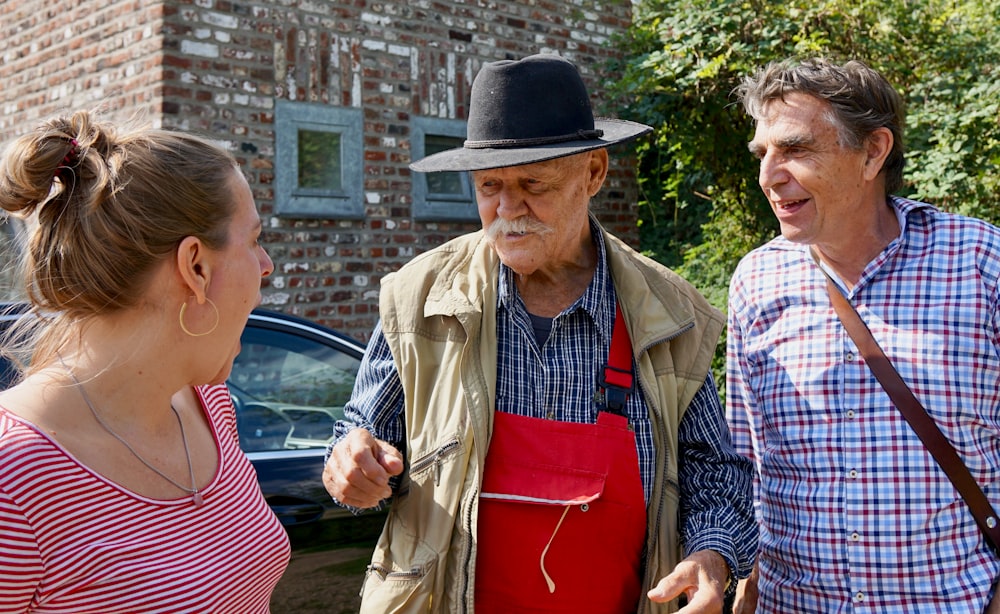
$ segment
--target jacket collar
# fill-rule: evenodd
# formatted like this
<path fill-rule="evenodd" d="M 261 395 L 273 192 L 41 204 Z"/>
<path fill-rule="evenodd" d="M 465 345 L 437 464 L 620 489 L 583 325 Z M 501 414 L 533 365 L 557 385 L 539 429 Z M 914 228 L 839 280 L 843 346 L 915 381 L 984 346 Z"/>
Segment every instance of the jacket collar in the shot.
<path fill-rule="evenodd" d="M 603 305 L 596 307 L 588 302 L 586 307 L 598 322 L 613 323 L 614 301 L 600 301 L 600 297 L 616 289 L 621 296 L 622 308 L 634 345 L 646 348 L 679 335 L 693 326 L 695 319 L 693 302 L 682 287 L 685 283 L 666 267 L 640 255 L 619 239 L 610 234 L 591 215 L 591 222 L 602 254 L 606 273 L 595 277 L 602 277 L 607 281 L 592 283 L 582 300 L 594 300 Z M 494 313 L 500 301 L 501 262 L 485 238 L 485 233 L 481 230 L 458 238 L 437 249 L 453 252 L 456 256 L 447 260 L 447 265 L 439 272 L 424 304 L 424 317 L 453 316 L 462 319 L 488 310 Z M 591 299 L 585 299 L 590 290 L 594 291 Z M 511 298 L 508 290 L 505 300 Z"/>

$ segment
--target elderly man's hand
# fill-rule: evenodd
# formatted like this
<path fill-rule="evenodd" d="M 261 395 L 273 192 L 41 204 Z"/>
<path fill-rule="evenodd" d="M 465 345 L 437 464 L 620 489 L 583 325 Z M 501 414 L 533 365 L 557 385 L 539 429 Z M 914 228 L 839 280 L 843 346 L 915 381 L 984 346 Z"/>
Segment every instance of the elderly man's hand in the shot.
<path fill-rule="evenodd" d="M 376 439 L 366 429 L 353 429 L 333 449 L 323 471 L 323 483 L 330 495 L 342 504 L 360 509 L 373 508 L 392 494 L 389 484 L 389 477 L 402 473 L 404 465 L 401 453 L 390 444 Z"/>
<path fill-rule="evenodd" d="M 749 577 L 739 582 L 737 586 L 736 596 L 733 609 L 733 614 L 754 614 L 756 611 L 758 596 L 757 584 L 758 582 L 758 568 L 755 564 Z M 992 614 L 988 609 L 987 614 Z"/>
<path fill-rule="evenodd" d="M 725 582 L 729 576 L 729 567 L 721 555 L 711 550 L 696 551 L 679 563 L 671 573 L 665 577 L 652 589 L 646 594 L 652 602 L 668 602 L 684 594 L 687 599 L 687 605 L 679 610 L 677 614 L 721 614 L 724 603 Z"/>

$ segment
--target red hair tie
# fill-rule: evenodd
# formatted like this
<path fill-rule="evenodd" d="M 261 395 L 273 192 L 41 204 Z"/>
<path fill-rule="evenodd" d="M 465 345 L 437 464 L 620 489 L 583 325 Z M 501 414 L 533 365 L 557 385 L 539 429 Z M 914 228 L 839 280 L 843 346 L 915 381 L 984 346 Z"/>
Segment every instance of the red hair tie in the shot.
<path fill-rule="evenodd" d="M 62 160 L 61 164 L 57 168 L 54 176 L 59 177 L 64 169 L 68 168 L 76 164 L 79 153 L 79 148 L 77 140 L 75 138 L 70 140 L 70 148 Z"/>

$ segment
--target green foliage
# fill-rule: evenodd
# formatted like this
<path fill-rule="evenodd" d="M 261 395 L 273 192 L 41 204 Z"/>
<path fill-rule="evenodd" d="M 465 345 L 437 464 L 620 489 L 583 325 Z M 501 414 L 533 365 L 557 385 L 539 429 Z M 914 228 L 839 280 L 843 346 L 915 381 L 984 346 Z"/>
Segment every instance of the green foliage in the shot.
<path fill-rule="evenodd" d="M 796 56 L 825 56 L 836 60 L 861 59 L 884 74 L 905 98 L 908 111 L 906 184 L 903 195 L 919 198 L 947 209 L 1000 223 L 1000 36 L 1000 4 L 990 0 L 848 0 L 769 2 L 758 0 L 636 0 L 633 26 L 616 44 L 625 54 L 606 68 L 607 107 L 620 117 L 651 124 L 655 129 L 653 138 L 638 147 L 640 240 L 649 254 L 688 277 L 720 308 L 725 308 L 728 279 L 740 257 L 777 234 L 777 224 L 756 182 L 757 164 L 746 148 L 754 128 L 731 94 L 741 78 L 770 61 Z"/>
<path fill-rule="evenodd" d="M 1000 198 L 1000 88 L 1000 74 L 994 69 L 995 81 L 987 82 L 974 73 L 978 69 L 960 69 L 944 78 L 937 76 L 914 90 L 926 100 L 923 105 L 910 113 L 909 150 L 907 161 L 910 171 L 907 176 L 913 184 L 914 197 L 934 203 L 945 209 L 985 219 L 997 224 L 1000 214 L 997 205 Z"/>

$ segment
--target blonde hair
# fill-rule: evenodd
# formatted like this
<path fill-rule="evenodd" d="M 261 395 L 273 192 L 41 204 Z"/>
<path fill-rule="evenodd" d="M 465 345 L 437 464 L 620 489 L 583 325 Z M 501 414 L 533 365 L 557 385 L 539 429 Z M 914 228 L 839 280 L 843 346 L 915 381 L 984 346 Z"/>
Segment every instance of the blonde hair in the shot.
<path fill-rule="evenodd" d="M 70 323 L 138 305 L 155 267 L 171 255 L 184 237 L 195 236 L 213 250 L 226 246 L 228 222 L 235 212 L 231 180 L 239 168 L 234 158 L 220 146 L 194 135 L 162 130 L 138 129 L 119 132 L 112 124 L 100 121 L 90 112 L 81 111 L 68 116 L 50 119 L 29 133 L 16 139 L 6 148 L 0 166 L 0 208 L 16 216 L 37 217 L 22 260 L 23 286 L 34 309 Z M 55 331 L 48 338 L 50 351 L 59 347 L 62 337 Z"/>

